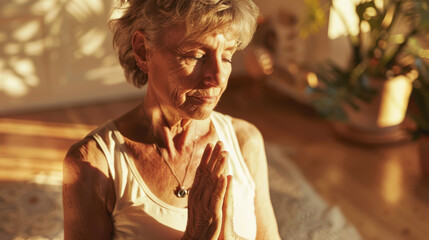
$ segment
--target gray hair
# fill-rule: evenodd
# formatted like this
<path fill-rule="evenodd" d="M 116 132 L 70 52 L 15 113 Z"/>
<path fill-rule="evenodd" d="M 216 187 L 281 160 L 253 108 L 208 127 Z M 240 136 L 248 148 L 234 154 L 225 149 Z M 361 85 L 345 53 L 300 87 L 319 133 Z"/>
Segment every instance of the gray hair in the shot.
<path fill-rule="evenodd" d="M 246 47 L 250 41 L 256 29 L 257 18 L 259 13 L 258 7 L 250 0 L 128 0 L 125 5 L 125 0 L 121 0 L 121 7 L 125 11 L 121 17 L 110 21 L 110 26 L 113 32 L 113 45 L 120 63 L 124 69 L 126 79 L 135 86 L 140 88 L 146 84 L 148 77 L 147 73 L 142 72 L 138 67 L 135 60 L 132 47 L 132 37 L 135 31 L 142 31 L 150 43 L 156 46 L 163 42 L 163 36 L 170 29 L 179 25 L 184 25 L 186 30 L 185 38 L 197 38 L 217 30 L 223 30 L 226 32 L 235 34 L 238 40 L 236 49 L 240 50 Z"/>

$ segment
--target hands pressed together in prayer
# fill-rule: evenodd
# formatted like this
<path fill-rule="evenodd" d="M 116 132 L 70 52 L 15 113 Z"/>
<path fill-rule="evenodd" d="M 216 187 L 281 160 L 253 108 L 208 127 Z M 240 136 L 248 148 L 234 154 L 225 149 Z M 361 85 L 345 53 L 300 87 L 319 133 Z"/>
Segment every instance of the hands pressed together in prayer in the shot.
<path fill-rule="evenodd" d="M 188 203 L 188 220 L 186 229 L 182 240 L 198 239 L 217 240 L 231 240 L 240 239 L 235 234 L 233 230 L 233 201 L 232 176 L 225 176 L 225 167 L 227 162 L 228 154 L 223 148 L 222 142 L 218 142 L 214 148 L 211 144 L 207 145 L 204 152 L 199 166 L 196 173 L 193 185 L 189 194 Z"/>

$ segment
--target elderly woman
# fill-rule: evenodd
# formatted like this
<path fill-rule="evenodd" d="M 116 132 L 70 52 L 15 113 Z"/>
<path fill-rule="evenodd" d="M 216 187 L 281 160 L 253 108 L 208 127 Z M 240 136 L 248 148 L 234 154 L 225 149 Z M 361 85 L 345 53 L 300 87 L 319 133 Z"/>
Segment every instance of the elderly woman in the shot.
<path fill-rule="evenodd" d="M 226 88 L 231 69 L 231 59 L 235 51 L 244 48 L 249 42 L 255 30 L 258 8 L 249 0 L 129 0 L 123 16 L 111 22 L 114 35 L 114 46 L 128 81 L 139 87 L 147 85 L 147 91 L 141 104 L 124 115 L 101 126 L 71 148 L 64 161 L 64 177 L 63 190 L 65 239 L 265 239 L 280 239 L 269 195 L 266 158 L 261 134 L 254 126 L 245 121 L 221 114 L 213 110 Z"/>

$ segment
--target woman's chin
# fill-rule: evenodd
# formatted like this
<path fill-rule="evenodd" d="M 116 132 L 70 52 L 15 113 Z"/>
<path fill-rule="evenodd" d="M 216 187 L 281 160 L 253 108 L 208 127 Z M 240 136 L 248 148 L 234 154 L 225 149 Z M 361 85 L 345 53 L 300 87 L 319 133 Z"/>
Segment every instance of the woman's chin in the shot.
<path fill-rule="evenodd" d="M 189 119 L 202 120 L 209 118 L 211 114 L 214 110 L 214 106 L 216 105 L 211 106 L 195 106 L 191 108 L 186 109 L 182 109 L 182 110 Z"/>
<path fill-rule="evenodd" d="M 195 101 L 195 99 L 188 99 L 192 101 L 186 101 L 184 105 L 181 106 L 181 110 L 191 119 L 202 120 L 206 119 L 210 116 L 217 104 L 217 99 L 214 101 Z"/>

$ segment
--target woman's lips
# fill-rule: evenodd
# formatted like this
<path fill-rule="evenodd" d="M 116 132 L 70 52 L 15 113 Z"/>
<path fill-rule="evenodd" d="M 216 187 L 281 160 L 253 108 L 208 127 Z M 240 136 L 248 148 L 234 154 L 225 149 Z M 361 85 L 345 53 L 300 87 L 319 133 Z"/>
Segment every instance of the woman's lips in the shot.
<path fill-rule="evenodd" d="M 211 88 L 207 89 L 197 90 L 189 92 L 187 96 L 191 99 L 197 103 L 202 104 L 209 104 L 216 103 L 218 100 L 220 96 L 221 92 L 221 88 L 215 87 L 217 88 Z"/>
<path fill-rule="evenodd" d="M 217 96 L 191 96 L 189 97 L 199 102 L 204 103 L 212 103 L 216 102 Z"/>

